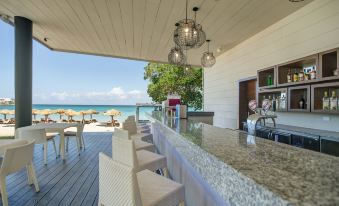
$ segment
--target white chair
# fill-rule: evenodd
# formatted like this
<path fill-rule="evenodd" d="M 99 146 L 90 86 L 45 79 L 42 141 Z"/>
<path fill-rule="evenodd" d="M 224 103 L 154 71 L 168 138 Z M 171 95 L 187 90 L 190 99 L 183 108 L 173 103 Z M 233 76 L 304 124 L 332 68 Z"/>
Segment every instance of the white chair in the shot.
<path fill-rule="evenodd" d="M 151 152 L 155 152 L 155 145 L 138 139 L 135 139 L 134 142 L 136 151 L 137 150 L 146 150 Z M 131 140 L 131 138 L 130 138 L 127 130 L 119 129 L 120 128 L 115 128 L 113 135 L 113 136 L 127 139 Z"/>
<path fill-rule="evenodd" d="M 84 124 L 79 124 L 81 125 L 77 127 L 77 132 L 71 131 L 65 131 L 64 135 L 66 139 L 66 151 L 68 151 L 69 139 L 69 138 L 74 137 L 76 138 L 77 147 L 78 151 L 78 154 L 80 154 L 80 149 L 82 146 L 85 150 L 85 145 L 83 136 Z"/>
<path fill-rule="evenodd" d="M 46 134 L 46 130 L 44 129 L 30 129 L 20 128 L 16 130 L 16 138 L 18 138 L 26 140 L 34 140 L 35 142 L 35 144 L 43 144 L 44 156 L 44 163 L 46 166 L 47 162 L 48 141 L 52 141 L 54 150 L 56 155 L 56 159 L 58 156 L 58 155 L 54 138 L 55 138 L 56 133 L 50 133 Z"/>
<path fill-rule="evenodd" d="M 166 206 L 184 205 L 185 196 L 184 191 L 184 187 L 180 184 L 147 170 L 136 173 L 136 171 L 131 164 L 131 162 L 125 163 L 114 160 L 102 153 L 99 153 L 99 192 L 98 205 L 103 206 L 159 206 L 157 205 Z"/>
<path fill-rule="evenodd" d="M 144 150 L 142 150 L 136 151 L 134 142 L 135 141 L 117 137 L 113 137 L 112 140 L 112 156 L 113 160 L 115 160 L 123 162 L 133 162 L 133 165 L 137 172 L 142 170 L 147 169 L 152 171 L 163 170 L 165 176 L 168 176 L 167 169 L 167 164 L 166 157 L 162 155 L 151 152 Z"/>
<path fill-rule="evenodd" d="M 137 132 L 140 133 L 148 133 L 150 132 L 150 128 L 149 125 L 148 125 L 144 123 L 137 123 L 135 120 L 135 116 L 133 115 L 129 116 L 128 116 L 125 121 L 126 123 L 131 122 L 136 124 Z"/>
<path fill-rule="evenodd" d="M 129 136 L 134 140 L 135 139 L 143 140 L 144 141 L 151 142 L 153 141 L 152 134 L 150 133 L 138 133 L 136 123 L 131 121 L 126 121 L 122 123 L 122 129 L 127 130 L 129 132 Z"/>
<path fill-rule="evenodd" d="M 33 141 L 27 142 L 27 143 L 19 146 L 11 147 L 6 149 L 1 165 L 0 174 L 0 179 L 2 202 L 4 206 L 8 206 L 8 202 L 6 186 L 6 175 L 19 171 L 25 167 L 27 168 L 28 182 L 30 185 L 34 184 L 36 192 L 39 192 L 39 187 L 35 172 L 34 166 L 32 161 L 35 143 Z"/>

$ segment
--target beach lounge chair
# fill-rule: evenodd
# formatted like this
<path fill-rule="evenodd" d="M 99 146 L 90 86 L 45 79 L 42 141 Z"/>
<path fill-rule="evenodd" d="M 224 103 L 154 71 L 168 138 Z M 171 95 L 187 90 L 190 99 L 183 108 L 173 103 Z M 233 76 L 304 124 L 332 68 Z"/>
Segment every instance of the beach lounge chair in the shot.
<path fill-rule="evenodd" d="M 1 162 L 0 176 L 2 204 L 5 206 L 8 206 L 8 201 L 6 183 L 6 176 L 12 173 L 19 171 L 26 166 L 27 170 L 28 180 L 29 185 L 34 184 L 36 192 L 39 192 L 39 187 L 32 159 L 33 159 L 34 145 L 35 145 L 34 141 L 27 142 L 27 143 L 22 145 L 11 147 L 6 150 L 3 158 Z"/>

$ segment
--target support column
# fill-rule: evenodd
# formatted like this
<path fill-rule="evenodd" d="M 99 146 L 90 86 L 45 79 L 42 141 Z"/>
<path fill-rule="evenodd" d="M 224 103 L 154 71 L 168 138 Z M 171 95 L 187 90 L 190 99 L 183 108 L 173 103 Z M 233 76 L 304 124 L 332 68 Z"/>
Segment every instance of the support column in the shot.
<path fill-rule="evenodd" d="M 15 121 L 16 119 L 15 128 L 17 128 L 32 125 L 32 21 L 26 18 L 18 16 L 14 16 L 15 36 Z"/>

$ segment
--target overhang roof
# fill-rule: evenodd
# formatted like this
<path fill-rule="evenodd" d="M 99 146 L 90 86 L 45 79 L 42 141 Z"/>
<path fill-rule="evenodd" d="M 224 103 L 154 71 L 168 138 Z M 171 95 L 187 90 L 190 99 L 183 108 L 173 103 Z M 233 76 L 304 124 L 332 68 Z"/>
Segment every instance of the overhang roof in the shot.
<path fill-rule="evenodd" d="M 12 21 L 14 16 L 23 16 L 33 21 L 33 36 L 39 41 L 51 49 L 61 51 L 100 55 L 158 62 L 167 62 L 167 56 L 170 49 L 174 44 L 172 39 L 175 22 L 184 18 L 185 0 L 14 0 L 0 0 L 0 14 L 9 15 Z M 201 24 L 211 42 L 211 49 L 215 55 L 219 55 L 304 6 L 313 0 L 307 0 L 297 3 L 292 3 L 287 0 L 189 0 L 189 16 L 193 17 L 192 7 L 196 6 L 200 8 L 196 21 Z M 188 51 L 188 58 L 191 64 L 200 65 L 201 54 L 207 49 L 205 44 L 201 48 Z M 221 52 L 217 52 L 217 48 L 221 49 Z"/>

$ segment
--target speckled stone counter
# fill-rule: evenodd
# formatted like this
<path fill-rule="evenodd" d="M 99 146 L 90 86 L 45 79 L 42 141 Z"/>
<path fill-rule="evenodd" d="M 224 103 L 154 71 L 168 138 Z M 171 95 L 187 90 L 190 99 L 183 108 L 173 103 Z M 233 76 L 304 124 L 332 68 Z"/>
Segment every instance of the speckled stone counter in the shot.
<path fill-rule="evenodd" d="M 205 124 L 170 118 L 164 118 L 159 111 L 151 115 L 153 121 L 152 125 L 158 149 L 162 150 L 163 143 L 159 142 L 159 137 L 163 138 L 174 148 L 174 152 L 194 169 L 194 174 L 198 174 L 205 183 L 216 194 L 216 198 L 220 197 L 225 205 L 339 205 L 339 158 L 263 139 L 250 136 L 244 133 L 228 129 L 224 129 Z M 163 150 L 168 156 L 169 150 Z M 176 173 L 174 168 L 171 173 Z"/>

